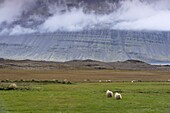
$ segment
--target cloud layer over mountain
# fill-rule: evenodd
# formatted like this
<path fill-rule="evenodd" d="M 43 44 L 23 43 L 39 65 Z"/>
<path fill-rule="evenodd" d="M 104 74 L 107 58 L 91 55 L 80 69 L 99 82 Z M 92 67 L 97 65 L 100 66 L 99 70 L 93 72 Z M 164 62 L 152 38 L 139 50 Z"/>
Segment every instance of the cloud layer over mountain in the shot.
<path fill-rule="evenodd" d="M 2 35 L 7 34 L 11 35 L 31 33 L 38 32 L 54 32 L 59 30 L 66 31 L 74 31 L 88 29 L 114 29 L 137 30 L 151 30 L 166 31 L 170 31 L 170 25 L 169 21 L 170 17 L 170 0 L 120 0 L 117 2 L 113 2 L 114 0 L 95 2 L 91 2 L 84 0 L 25 0 L 2 0 L 0 3 L 0 34 Z"/>

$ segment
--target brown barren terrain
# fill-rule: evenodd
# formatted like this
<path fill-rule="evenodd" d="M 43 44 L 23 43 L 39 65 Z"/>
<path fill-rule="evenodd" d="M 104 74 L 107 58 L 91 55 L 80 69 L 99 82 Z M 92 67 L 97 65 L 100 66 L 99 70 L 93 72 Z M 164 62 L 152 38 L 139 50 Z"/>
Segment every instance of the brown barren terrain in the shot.
<path fill-rule="evenodd" d="M 147 81 L 168 81 L 166 80 L 170 79 L 170 72 L 151 71 L 125 71 L 107 70 L 55 70 L 42 70 L 38 71 L 34 70 L 0 70 L 0 80 L 33 80 L 31 79 L 38 80 L 50 80 L 54 79 L 59 80 L 64 80 L 66 79 L 70 81 L 79 82 L 84 82 L 88 81 L 97 82 L 101 79 L 104 83 L 106 80 L 119 81 L 130 81 L 134 80 Z"/>
<path fill-rule="evenodd" d="M 139 81 L 168 81 L 170 78 L 170 67 L 168 66 L 155 66 L 139 61 L 131 60 L 123 62 L 119 62 L 109 63 L 102 62 L 89 60 L 80 61 L 76 60 L 77 61 L 62 62 L 64 63 L 58 62 L 54 62 L 36 61 L 24 60 L 20 61 L 10 60 L 1 59 L 0 62 L 0 80 L 54 80 L 52 79 L 61 80 L 66 80 L 76 82 L 97 82 L 102 79 L 102 82 L 106 82 L 107 80 L 118 81 L 130 81 L 134 80 Z"/>

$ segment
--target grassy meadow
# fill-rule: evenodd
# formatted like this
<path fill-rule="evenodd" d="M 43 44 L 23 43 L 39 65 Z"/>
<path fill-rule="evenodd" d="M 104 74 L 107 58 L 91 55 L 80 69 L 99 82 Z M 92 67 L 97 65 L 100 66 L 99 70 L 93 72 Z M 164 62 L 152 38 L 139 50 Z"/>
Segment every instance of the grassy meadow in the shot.
<path fill-rule="evenodd" d="M 51 83 L 17 83 L 19 89 L 15 90 L 0 90 L 0 113 L 170 113 L 170 82 L 137 82 L 133 83 L 129 82 L 123 82 L 101 83 L 80 83 L 76 82 L 71 84 Z M 121 93 L 124 98 L 121 100 L 116 100 L 113 98 L 106 98 L 105 92 L 108 88 L 114 92 L 117 91 Z M 6 82 L 2 84 L 7 84 Z M 28 89 L 24 89 L 24 87 Z"/>

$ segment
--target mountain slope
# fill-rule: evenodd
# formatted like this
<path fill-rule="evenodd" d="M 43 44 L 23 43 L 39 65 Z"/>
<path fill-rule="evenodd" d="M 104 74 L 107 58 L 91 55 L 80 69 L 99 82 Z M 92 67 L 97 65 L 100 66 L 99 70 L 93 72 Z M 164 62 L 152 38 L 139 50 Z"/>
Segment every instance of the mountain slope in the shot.
<path fill-rule="evenodd" d="M 0 36 L 0 57 L 8 59 L 17 59 L 21 60 L 28 59 L 35 60 L 58 61 L 81 60 L 89 59 L 108 62 L 119 61 L 123 61 L 131 59 L 139 60 L 144 61 L 149 63 L 162 62 L 170 62 L 170 32 L 139 31 L 135 31 L 101 30 L 90 30 L 92 31 L 68 32 L 60 32 L 40 34 L 19 35 L 13 36 Z"/>

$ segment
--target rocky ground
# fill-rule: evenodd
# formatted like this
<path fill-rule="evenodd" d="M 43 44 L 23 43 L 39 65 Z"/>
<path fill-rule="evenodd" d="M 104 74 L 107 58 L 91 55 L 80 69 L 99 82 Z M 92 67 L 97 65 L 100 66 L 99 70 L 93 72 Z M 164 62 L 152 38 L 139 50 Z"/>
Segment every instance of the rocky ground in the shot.
<path fill-rule="evenodd" d="M 139 70 L 164 71 L 170 71 L 170 66 L 168 65 L 151 65 L 141 61 L 134 60 L 130 60 L 122 62 L 103 62 L 91 60 L 77 60 L 65 62 L 54 62 L 40 61 L 22 60 L 14 60 L 2 59 L 1 57 L 0 62 L 0 69 L 20 69 L 37 70 L 57 70 L 72 69 L 70 70 L 81 69 L 98 70 Z"/>

